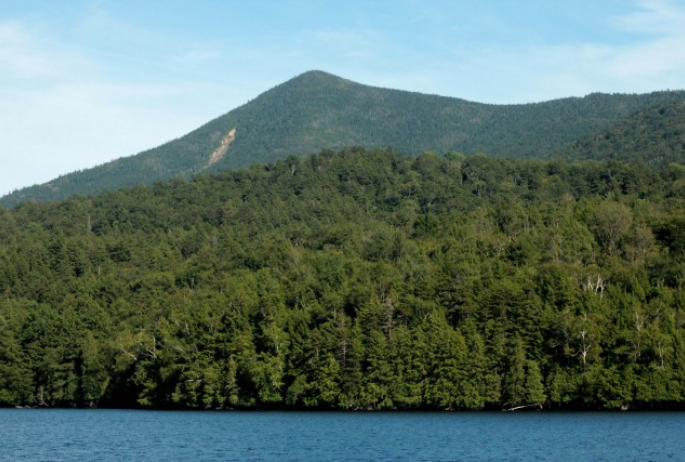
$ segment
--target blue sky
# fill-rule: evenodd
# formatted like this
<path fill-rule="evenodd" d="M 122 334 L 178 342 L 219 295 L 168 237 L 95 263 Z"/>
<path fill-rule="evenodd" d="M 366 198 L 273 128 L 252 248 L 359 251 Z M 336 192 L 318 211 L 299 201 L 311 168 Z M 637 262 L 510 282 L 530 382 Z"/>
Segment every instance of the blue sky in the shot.
<path fill-rule="evenodd" d="M 595 92 L 643 93 L 657 90 L 685 88 L 685 0 L 293 0 L 141 0 L 72 0 L 68 1 L 0 0 L 0 194 L 147 149 L 179 136 L 259 95 L 268 89 L 307 70 L 320 69 L 361 83 L 501 104 L 534 102 Z"/>

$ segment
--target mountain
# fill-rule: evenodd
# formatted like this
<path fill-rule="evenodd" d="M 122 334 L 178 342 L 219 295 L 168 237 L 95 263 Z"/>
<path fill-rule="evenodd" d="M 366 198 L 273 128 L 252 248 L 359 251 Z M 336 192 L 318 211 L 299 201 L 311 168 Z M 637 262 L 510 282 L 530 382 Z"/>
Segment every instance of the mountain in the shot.
<path fill-rule="evenodd" d="M 685 92 L 660 92 L 642 95 L 592 94 L 582 98 L 567 98 L 542 103 L 519 105 L 493 105 L 470 102 L 460 99 L 366 86 L 319 71 L 310 71 L 269 90 L 248 103 L 217 118 L 185 136 L 134 156 L 122 158 L 93 168 L 65 175 L 47 183 L 16 191 L 0 200 L 5 205 L 13 205 L 28 199 L 53 200 L 76 194 L 86 195 L 138 184 L 147 184 L 177 176 L 188 177 L 196 173 L 248 166 L 252 164 L 348 146 L 390 146 L 406 156 L 430 150 L 440 153 L 455 151 L 471 154 L 481 151 L 493 156 L 509 156 L 521 158 L 543 157 L 568 147 L 581 138 L 607 128 L 639 110 L 656 105 L 685 100 Z"/>
<path fill-rule="evenodd" d="M 603 131 L 583 138 L 558 154 L 558 156 L 576 160 L 592 159 L 601 160 L 638 161 L 650 164 L 666 164 L 672 162 L 685 163 L 685 102 L 679 101 L 674 103 L 657 105 L 643 109 Z"/>

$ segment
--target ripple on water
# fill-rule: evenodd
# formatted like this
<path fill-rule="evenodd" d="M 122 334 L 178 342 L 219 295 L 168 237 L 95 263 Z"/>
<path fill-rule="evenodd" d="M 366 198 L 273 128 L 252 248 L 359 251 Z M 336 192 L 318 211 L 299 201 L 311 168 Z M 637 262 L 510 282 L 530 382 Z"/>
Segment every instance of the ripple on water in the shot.
<path fill-rule="evenodd" d="M 196 462 L 231 461 L 405 461 L 580 461 L 675 461 L 685 452 L 685 440 L 681 437 L 685 422 L 685 414 L 673 413 L 392 413 L 250 412 L 187 412 L 108 410 L 25 410 L 1 409 L 0 414 L 0 461 L 128 461 L 191 461 Z"/>

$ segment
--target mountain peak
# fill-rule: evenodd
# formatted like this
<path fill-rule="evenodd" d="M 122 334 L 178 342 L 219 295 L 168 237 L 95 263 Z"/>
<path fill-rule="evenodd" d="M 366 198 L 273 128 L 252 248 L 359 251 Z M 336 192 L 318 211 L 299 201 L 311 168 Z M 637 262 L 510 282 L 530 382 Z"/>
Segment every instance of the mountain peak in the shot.
<path fill-rule="evenodd" d="M 310 70 L 299 75 L 291 79 L 276 87 L 287 86 L 314 87 L 312 88 L 324 87 L 324 88 L 349 85 L 355 83 L 351 81 L 330 73 L 319 70 Z"/>
<path fill-rule="evenodd" d="M 304 72 L 298 76 L 295 77 L 295 79 L 300 78 L 308 78 L 312 77 L 321 78 L 328 78 L 341 79 L 341 77 L 335 75 L 321 70 L 314 69 Z"/>
<path fill-rule="evenodd" d="M 315 79 L 326 80 L 333 80 L 344 81 L 345 79 L 333 74 L 324 71 L 318 70 L 311 70 L 303 73 L 293 78 L 292 80 L 311 80 Z"/>
<path fill-rule="evenodd" d="M 0 199 L 4 205 L 12 205 L 28 199 L 47 200 L 64 198 L 74 194 L 94 194 L 104 190 L 151 183 L 178 176 L 187 177 L 197 173 L 245 167 L 258 162 L 270 162 L 292 156 L 301 156 L 327 149 L 337 150 L 347 146 L 375 147 L 391 146 L 398 152 L 412 156 L 427 151 L 442 153 L 454 151 L 472 154 L 481 151 L 493 156 L 528 157 L 546 157 L 568 147 L 581 138 L 603 130 L 635 112 L 655 105 L 685 100 L 685 92 L 662 92 L 643 95 L 606 95 L 601 98 L 565 99 L 530 105 L 497 106 L 475 103 L 453 98 L 379 88 L 360 84 L 320 70 L 309 70 L 271 89 L 247 103 L 209 122 L 188 134 L 156 148 L 93 168 L 66 175 L 45 184 L 22 189 Z"/>

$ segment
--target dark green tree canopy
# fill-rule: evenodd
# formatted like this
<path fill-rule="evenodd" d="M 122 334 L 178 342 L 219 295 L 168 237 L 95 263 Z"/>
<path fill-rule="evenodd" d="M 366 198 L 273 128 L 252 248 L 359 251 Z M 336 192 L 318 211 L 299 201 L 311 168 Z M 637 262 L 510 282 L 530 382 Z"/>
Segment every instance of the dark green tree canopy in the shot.
<path fill-rule="evenodd" d="M 682 408 L 685 391 L 685 236 L 685 169 L 671 165 L 645 166 L 614 162 L 563 162 L 458 155 L 405 157 L 387 149 L 346 148 L 239 170 L 175 180 L 52 203 L 24 203 L 12 209 L 0 209 L 0 404 L 7 406 L 105 406 L 171 408 L 498 409 L 535 404 L 550 408 Z"/>

